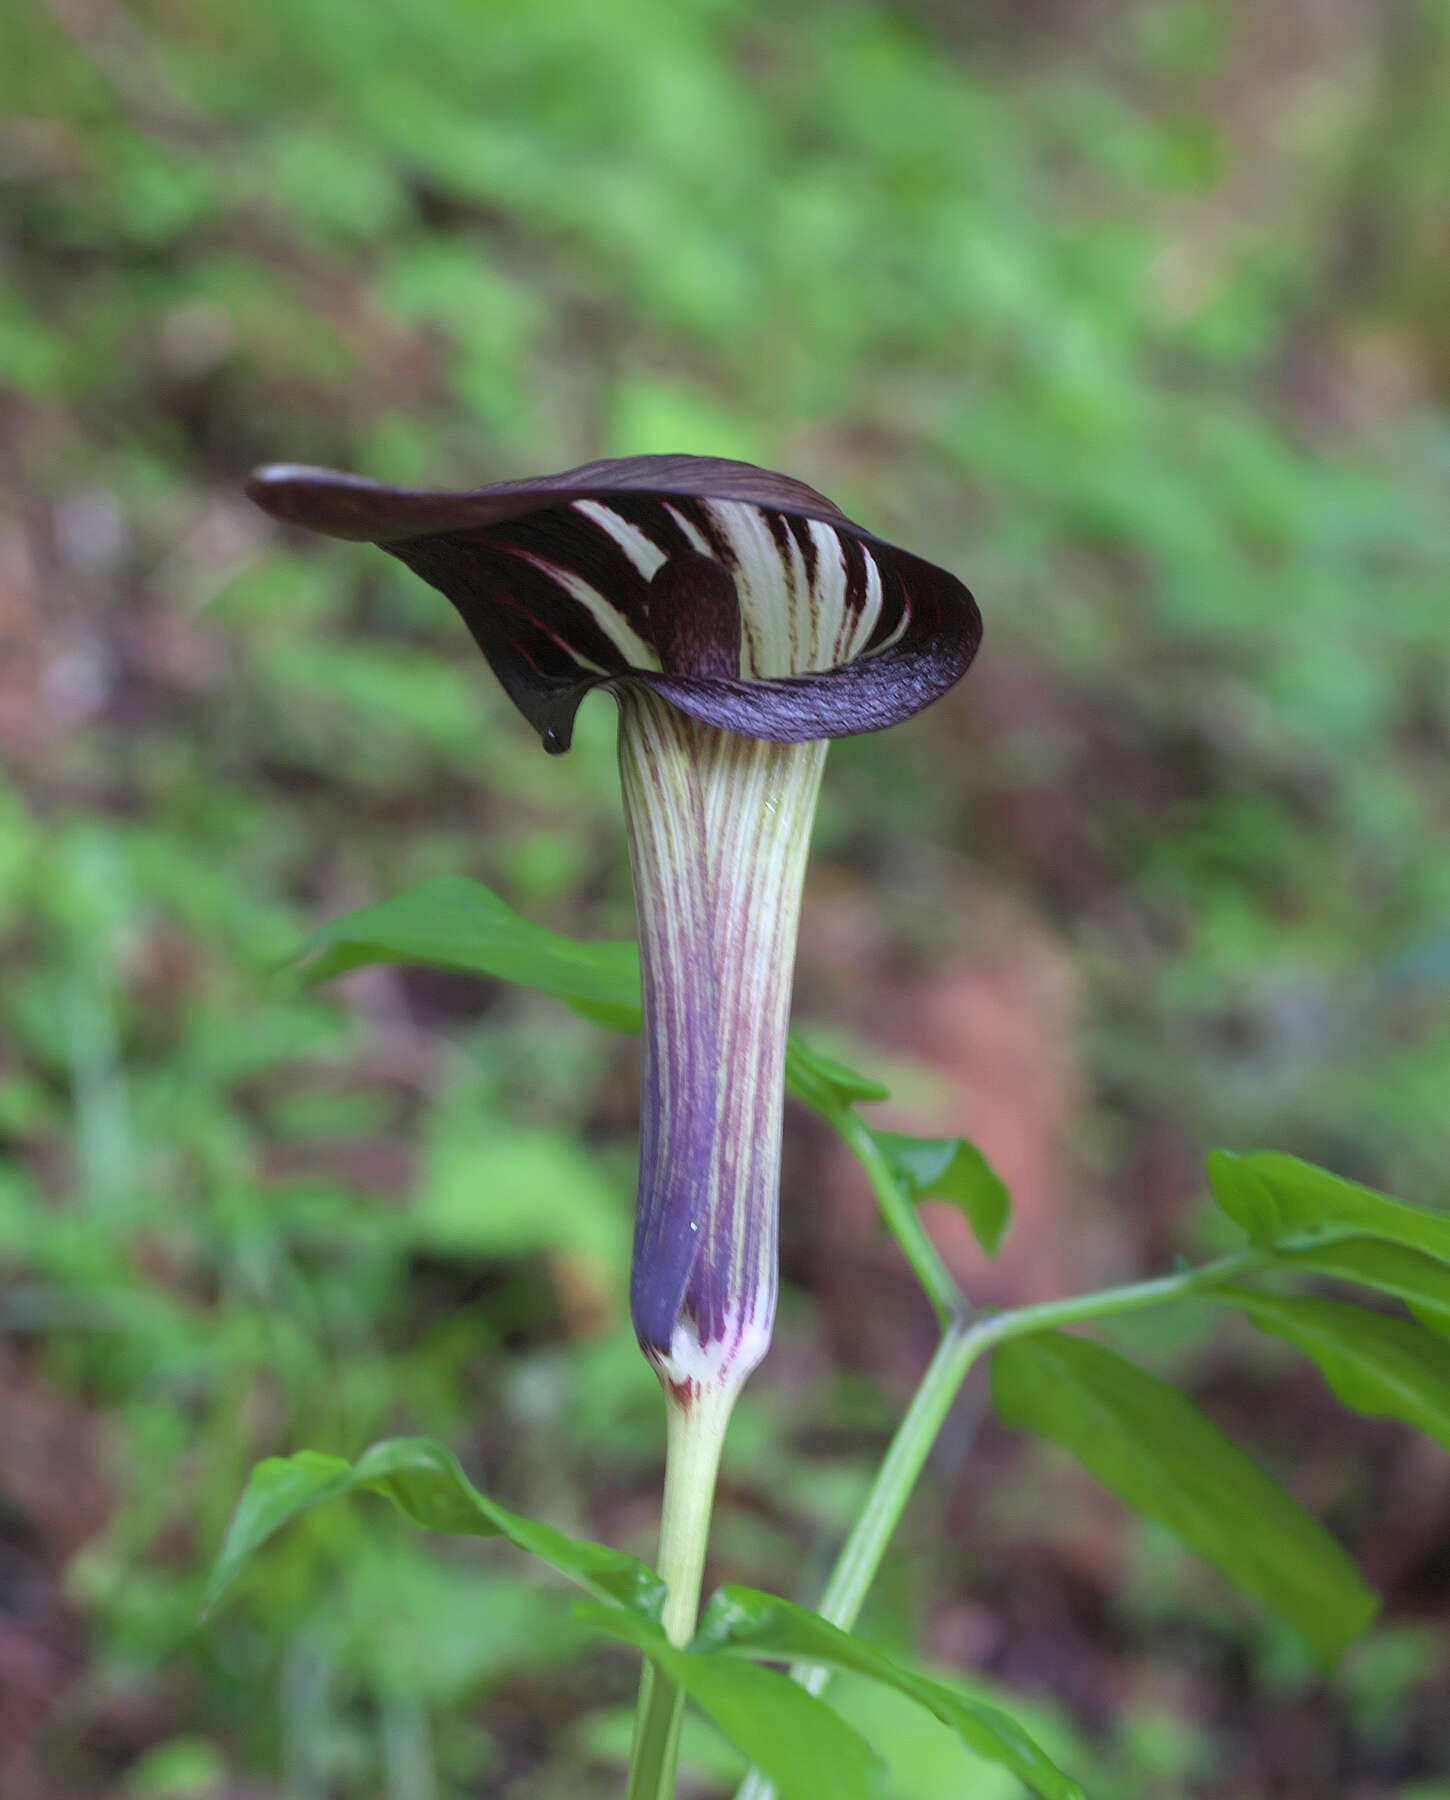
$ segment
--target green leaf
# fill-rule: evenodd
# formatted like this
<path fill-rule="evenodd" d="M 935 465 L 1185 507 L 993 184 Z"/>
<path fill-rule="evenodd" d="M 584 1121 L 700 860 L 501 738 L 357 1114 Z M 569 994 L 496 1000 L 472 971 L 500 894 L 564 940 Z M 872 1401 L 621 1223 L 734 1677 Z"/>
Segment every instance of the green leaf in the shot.
<path fill-rule="evenodd" d="M 829 1119 L 833 1110 L 849 1106 L 858 1101 L 882 1100 L 891 1097 L 889 1088 L 864 1076 L 838 1060 L 808 1046 L 792 1033 L 789 1044 L 786 1071 L 786 1088 L 798 1099 Z"/>
<path fill-rule="evenodd" d="M 942 1199 L 951 1202 L 963 1214 L 981 1246 L 989 1256 L 996 1253 L 1010 1218 L 1010 1192 L 975 1145 L 963 1137 L 926 1138 L 868 1127 L 871 1136 L 889 1164 L 897 1182 L 913 1200 Z"/>
<path fill-rule="evenodd" d="M 720 1588 L 707 1607 L 692 1648 L 718 1650 L 751 1657 L 801 1659 L 855 1671 L 886 1684 L 913 1699 L 959 1733 L 965 1744 L 980 1756 L 1009 1768 L 1045 1800 L 1082 1800 L 1082 1789 L 1057 1768 L 1012 1716 L 1000 1708 L 966 1698 L 944 1684 L 902 1667 L 883 1652 L 840 1630 L 816 1614 L 773 1595 L 741 1586 Z"/>
<path fill-rule="evenodd" d="M 1365 1235 L 1396 1242 L 1450 1263 L 1450 1216 L 1398 1201 L 1285 1154 L 1264 1152 L 1239 1155 L 1216 1149 L 1207 1158 L 1209 1181 L 1220 1207 L 1258 1243 L 1276 1245 L 1312 1232 L 1322 1235 Z"/>
<path fill-rule="evenodd" d="M 1161 1524 L 1247 1594 L 1287 1619 L 1322 1660 L 1329 1661 L 1366 1627 L 1379 1603 L 1353 1563 L 1326 1530 L 1177 1390 L 1100 1345 L 1054 1331 L 1008 1340 L 995 1351 L 992 1369 L 993 1399 L 1004 1422 L 1042 1435 L 1074 1454 L 1094 1476 L 1140 1514 Z"/>
<path fill-rule="evenodd" d="M 627 1005 L 592 1001 L 576 997 L 565 996 L 565 1001 L 575 1012 L 607 1029 L 626 1035 L 637 1034 L 641 1028 L 641 1007 L 638 999 Z"/>
<path fill-rule="evenodd" d="M 1415 1323 L 1385 1316 L 1354 1305 L 1312 1297 L 1273 1295 L 1227 1285 L 1217 1293 L 1241 1308 L 1264 1331 L 1292 1343 L 1314 1361 L 1337 1397 L 1349 1408 L 1371 1416 L 1388 1417 L 1416 1426 L 1450 1449 L 1450 1345 Z"/>
<path fill-rule="evenodd" d="M 1422 1324 L 1444 1336 L 1450 1336 L 1450 1267 L 1432 1257 L 1385 1239 L 1353 1237 L 1279 1251 L 1281 1262 L 1395 1295 L 1410 1307 Z"/>
<path fill-rule="evenodd" d="M 587 1624 L 642 1651 L 705 1712 L 719 1731 L 773 1781 L 787 1800 L 876 1800 L 882 1791 L 883 1765 L 868 1743 L 829 1706 L 783 1674 L 763 1669 L 720 1652 L 673 1645 L 653 1621 L 614 1607 L 580 1605 L 575 1612 Z"/>
<path fill-rule="evenodd" d="M 639 980 L 637 946 L 627 942 L 587 943 L 530 923 L 485 885 L 460 878 L 440 878 L 412 890 L 343 915 L 324 925 L 308 939 L 298 957 L 308 981 L 319 981 L 371 963 L 411 963 L 508 980 L 629 1019 L 633 1030 L 639 1027 Z"/>
<path fill-rule="evenodd" d="M 207 1586 L 201 1611 L 209 1613 L 252 1555 L 281 1526 L 310 1506 L 359 1489 L 381 1494 L 423 1529 L 452 1535 L 501 1536 L 566 1575 L 598 1597 L 632 1609 L 647 1618 L 657 1617 L 665 1592 L 664 1581 L 638 1559 L 604 1545 L 572 1538 L 544 1523 L 510 1512 L 476 1491 L 449 1450 L 431 1439 L 394 1439 L 372 1446 L 351 1466 L 343 1459 L 305 1450 L 289 1458 L 270 1458 L 257 1465 L 241 1498 Z"/>
<path fill-rule="evenodd" d="M 619 1031 L 639 1032 L 641 1021 L 638 951 L 633 942 L 585 942 L 530 923 L 484 884 L 461 878 L 438 878 L 400 895 L 338 916 L 310 936 L 294 960 L 310 983 L 378 963 L 413 964 L 504 980 L 552 994 L 595 1022 Z M 888 1089 L 790 1035 L 785 1078 L 788 1091 L 829 1118 L 832 1108 L 890 1097 Z"/>

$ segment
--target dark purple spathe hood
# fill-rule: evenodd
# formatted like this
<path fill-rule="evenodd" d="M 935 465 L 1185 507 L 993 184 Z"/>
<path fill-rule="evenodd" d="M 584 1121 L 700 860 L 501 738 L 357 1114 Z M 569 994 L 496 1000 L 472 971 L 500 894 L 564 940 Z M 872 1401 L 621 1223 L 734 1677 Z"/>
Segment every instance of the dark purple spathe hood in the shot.
<path fill-rule="evenodd" d="M 648 685 L 686 714 L 746 736 L 794 743 L 882 729 L 926 707 L 965 673 L 981 640 L 981 618 L 969 591 L 949 573 L 869 534 L 806 484 L 743 462 L 692 456 L 645 456 L 591 463 L 562 473 L 453 493 L 395 487 L 324 469 L 278 463 L 256 471 L 247 484 L 248 495 L 273 516 L 338 538 L 376 542 L 452 600 L 510 697 L 552 750 L 567 750 L 578 705 L 590 688 L 634 681 Z"/>

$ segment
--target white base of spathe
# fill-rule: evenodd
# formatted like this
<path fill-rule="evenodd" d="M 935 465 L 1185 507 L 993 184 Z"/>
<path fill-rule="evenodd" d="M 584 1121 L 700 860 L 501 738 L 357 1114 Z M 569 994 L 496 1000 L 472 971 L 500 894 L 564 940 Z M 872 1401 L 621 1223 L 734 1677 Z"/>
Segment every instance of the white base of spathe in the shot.
<path fill-rule="evenodd" d="M 703 1344 L 688 1321 L 681 1321 L 675 1326 L 668 1354 L 653 1354 L 650 1359 L 664 1385 L 679 1403 L 688 1404 L 706 1390 L 737 1391 L 768 1351 L 773 1331 L 773 1306 L 765 1316 L 745 1319 L 733 1313 L 727 1315 L 723 1335 Z"/>

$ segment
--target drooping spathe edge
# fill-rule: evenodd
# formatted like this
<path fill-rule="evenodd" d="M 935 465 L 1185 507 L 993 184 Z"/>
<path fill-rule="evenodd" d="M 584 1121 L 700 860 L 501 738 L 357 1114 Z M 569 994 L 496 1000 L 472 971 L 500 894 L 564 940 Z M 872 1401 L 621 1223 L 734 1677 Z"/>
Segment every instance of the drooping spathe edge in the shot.
<path fill-rule="evenodd" d="M 684 713 L 741 735 L 790 743 L 832 738 L 883 729 L 909 718 L 946 692 L 968 669 L 981 642 L 981 617 L 969 590 L 950 573 L 863 530 L 816 490 L 793 478 L 729 459 L 676 455 L 604 460 L 555 474 L 454 493 L 394 486 L 308 465 L 276 464 L 255 471 L 245 486 L 250 499 L 276 518 L 342 539 L 374 542 L 409 565 L 459 606 L 502 684 L 551 751 L 568 749 L 577 708 L 590 690 L 637 682 L 651 688 Z M 467 564 L 467 542 L 502 524 L 611 494 L 737 502 L 790 518 L 819 521 L 859 541 L 904 587 L 911 616 L 899 640 L 829 670 L 757 679 L 630 667 L 541 682 L 513 661 L 503 623 L 481 615 L 473 594 L 460 598 L 458 568 Z M 444 562 L 435 552 L 446 542 L 453 552 Z"/>
<path fill-rule="evenodd" d="M 635 493 L 732 500 L 822 521 L 869 537 L 826 497 L 795 478 L 730 459 L 685 455 L 647 455 L 591 462 L 557 474 L 491 484 L 470 490 L 446 491 L 396 486 L 318 466 L 280 463 L 262 466 L 247 479 L 244 490 L 254 502 L 279 519 L 334 537 L 379 544 L 446 531 L 478 530 L 578 499 Z"/>

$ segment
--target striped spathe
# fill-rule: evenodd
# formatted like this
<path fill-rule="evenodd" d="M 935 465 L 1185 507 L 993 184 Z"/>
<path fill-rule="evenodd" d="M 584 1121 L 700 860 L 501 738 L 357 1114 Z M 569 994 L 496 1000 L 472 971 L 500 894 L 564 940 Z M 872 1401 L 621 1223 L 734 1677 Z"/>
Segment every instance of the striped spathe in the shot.
<path fill-rule="evenodd" d="M 643 1033 L 641 1153 L 630 1310 L 640 1342 L 678 1404 L 736 1389 L 769 1346 L 775 1307 L 783 1065 L 804 867 L 828 739 L 887 727 L 921 710 L 965 673 L 980 643 L 981 621 L 971 594 L 954 576 L 866 532 L 815 490 L 786 476 L 722 459 L 654 456 L 590 464 L 561 474 L 452 493 L 393 487 L 310 466 L 270 465 L 251 477 L 248 494 L 277 518 L 342 538 L 376 542 L 452 601 L 508 694 L 551 750 L 567 750 L 580 700 L 597 686 L 614 691 L 620 707 L 619 758 L 640 938 Z"/>

